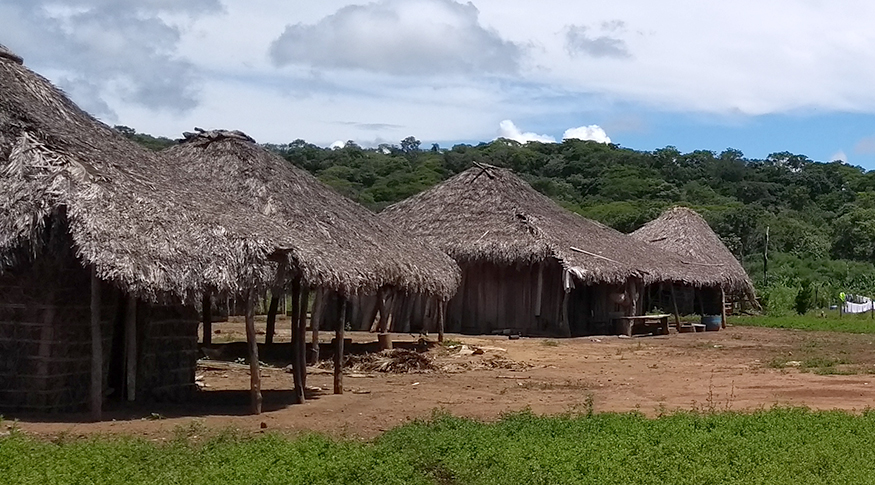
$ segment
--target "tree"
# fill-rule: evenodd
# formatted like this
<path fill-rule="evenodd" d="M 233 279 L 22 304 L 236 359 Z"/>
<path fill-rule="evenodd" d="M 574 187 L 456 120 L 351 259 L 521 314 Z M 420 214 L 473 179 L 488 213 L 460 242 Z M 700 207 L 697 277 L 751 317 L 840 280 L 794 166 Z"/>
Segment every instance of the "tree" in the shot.
<path fill-rule="evenodd" d="M 413 160 L 419 155 L 421 142 L 412 136 L 409 136 L 400 141 L 401 151 L 409 160 Z"/>
<path fill-rule="evenodd" d="M 810 281 L 806 280 L 803 280 L 795 298 L 795 302 L 794 306 L 796 311 L 799 315 L 803 315 L 807 313 L 810 307 L 812 296 L 812 290 Z"/>

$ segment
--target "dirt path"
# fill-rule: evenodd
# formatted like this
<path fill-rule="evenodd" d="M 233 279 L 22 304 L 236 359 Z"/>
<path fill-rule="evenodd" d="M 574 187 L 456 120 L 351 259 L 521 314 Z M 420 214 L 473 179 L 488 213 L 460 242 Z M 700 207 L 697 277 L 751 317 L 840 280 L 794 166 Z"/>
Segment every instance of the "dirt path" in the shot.
<path fill-rule="evenodd" d="M 189 403 L 181 405 L 139 405 L 133 408 L 110 408 L 103 423 L 85 423 L 86 416 L 17 416 L 21 430 L 39 434 L 133 433 L 163 440 L 186 427 L 237 428 L 244 431 L 277 430 L 288 432 L 315 430 L 336 434 L 369 437 L 410 420 L 429 416 L 437 408 L 459 415 L 491 420 L 505 412 L 528 408 L 537 413 L 558 413 L 584 410 L 591 404 L 596 412 L 637 410 L 651 416 L 671 410 L 747 410 L 780 405 L 797 405 L 820 409 L 862 410 L 875 404 L 875 336 L 732 327 L 720 332 L 620 338 L 615 336 L 555 339 L 450 336 L 446 338 L 485 349 L 483 355 L 462 355 L 456 350 L 437 349 L 429 352 L 439 366 L 459 372 L 436 372 L 420 374 L 346 373 L 346 394 L 331 395 L 331 374 L 313 368 L 307 384 L 322 390 L 312 390 L 305 405 L 290 405 L 291 375 L 280 368 L 266 368 L 263 373 L 266 412 L 259 416 L 248 416 L 248 368 L 238 364 L 205 362 L 198 372 L 207 387 Z M 236 336 L 233 322 L 219 333 L 228 339 Z M 374 339 L 373 335 L 355 334 L 357 340 Z M 398 339 L 411 339 L 410 335 L 399 335 Z"/>

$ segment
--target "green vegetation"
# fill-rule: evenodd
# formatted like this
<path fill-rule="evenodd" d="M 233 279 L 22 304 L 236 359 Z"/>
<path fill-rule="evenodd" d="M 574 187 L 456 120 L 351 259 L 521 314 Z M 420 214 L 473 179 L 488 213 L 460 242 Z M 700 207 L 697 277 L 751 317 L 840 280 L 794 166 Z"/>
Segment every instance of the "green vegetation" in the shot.
<path fill-rule="evenodd" d="M 409 484 L 497 484 L 520 483 L 547 484 L 700 484 L 705 483 L 742 484 L 838 484 L 875 483 L 875 413 L 816 412 L 795 408 L 748 413 L 680 413 L 649 419 L 639 414 L 590 414 L 539 417 L 527 412 L 515 413 L 489 424 L 443 415 L 397 428 L 372 442 L 307 435 L 292 439 L 274 435 L 244 438 L 229 432 L 209 438 L 197 438 L 204 430 L 183 430 L 169 443 L 157 443 L 128 437 L 58 438 L 50 443 L 15 432 L 0 440 L 0 476 L 5 484 L 119 483 L 262 484 L 308 483 Z"/>
<path fill-rule="evenodd" d="M 820 317 L 820 312 L 811 312 L 805 315 L 771 316 L 767 315 L 759 316 L 735 316 L 729 317 L 728 322 L 735 325 L 773 328 L 854 333 L 867 334 L 875 334 L 875 321 L 870 313 L 860 314 L 846 314 L 840 317 L 837 311 L 824 311 L 824 316 Z"/>

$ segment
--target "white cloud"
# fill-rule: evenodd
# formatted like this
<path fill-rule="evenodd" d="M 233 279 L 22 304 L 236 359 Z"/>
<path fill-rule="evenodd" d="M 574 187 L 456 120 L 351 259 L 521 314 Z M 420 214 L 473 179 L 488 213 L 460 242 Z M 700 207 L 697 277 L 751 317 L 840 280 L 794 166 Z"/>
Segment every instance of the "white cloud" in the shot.
<path fill-rule="evenodd" d="M 846 153 L 842 150 L 840 150 L 834 154 L 830 157 L 829 161 L 840 161 L 844 163 L 848 163 L 848 159 Z"/>
<path fill-rule="evenodd" d="M 611 139 L 609 138 L 604 129 L 597 125 L 589 125 L 574 128 L 570 128 L 565 131 L 563 135 L 563 140 L 570 139 L 589 140 L 607 144 L 611 143 Z"/>
<path fill-rule="evenodd" d="M 0 6 L 0 32 L 12 31 L 12 38 L 4 40 L 13 51 L 24 57 L 27 66 L 41 70 L 52 70 L 58 73 L 54 81 L 70 93 L 87 110 L 96 115 L 115 119 L 118 107 L 106 103 L 112 92 L 126 104 L 139 104 L 158 110 L 180 113 L 194 108 L 198 102 L 199 74 L 190 60 L 178 58 L 175 51 L 182 34 L 182 29 L 169 19 L 175 16 L 199 16 L 221 11 L 221 4 L 216 0 L 198 0 L 181 3 L 168 0 L 149 0 L 145 1 L 75 0 L 61 4 L 48 0 L 12 0 Z"/>
<path fill-rule="evenodd" d="M 498 138 L 504 138 L 516 141 L 521 143 L 525 143 L 533 141 L 552 143 L 556 141 L 552 136 L 538 134 L 531 132 L 523 132 L 510 120 L 504 120 L 500 122 Z"/>
<path fill-rule="evenodd" d="M 351 69 L 390 73 L 400 75 L 441 75 L 457 73 L 514 73 L 517 69 L 521 51 L 517 45 L 504 40 L 494 31 L 484 28 L 478 20 L 479 12 L 472 3 L 461 4 L 451 0 L 383 0 L 365 5 L 349 5 L 313 24 L 306 25 L 301 23 L 289 25 L 270 47 L 271 58 L 278 65 L 301 65 L 331 69 Z"/>

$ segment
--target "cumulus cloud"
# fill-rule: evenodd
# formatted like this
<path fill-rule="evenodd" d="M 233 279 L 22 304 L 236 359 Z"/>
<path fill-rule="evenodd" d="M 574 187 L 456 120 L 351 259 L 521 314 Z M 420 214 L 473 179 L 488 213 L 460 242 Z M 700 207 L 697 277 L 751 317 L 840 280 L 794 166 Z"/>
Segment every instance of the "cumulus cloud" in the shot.
<path fill-rule="evenodd" d="M 848 159 L 846 153 L 842 150 L 840 150 L 834 154 L 830 157 L 830 161 L 839 161 L 845 163 L 847 163 Z"/>
<path fill-rule="evenodd" d="M 479 24 L 479 10 L 471 3 L 461 4 L 451 0 L 381 0 L 367 5 L 349 5 L 313 24 L 288 25 L 285 30 L 270 46 L 270 57 L 277 66 L 304 65 L 321 68 L 362 70 L 401 75 L 432 75 L 436 73 L 464 74 L 475 73 L 513 73 L 517 71 L 522 49 L 516 44 L 503 40 L 498 33 Z"/>
<path fill-rule="evenodd" d="M 510 120 L 504 120 L 500 122 L 498 138 L 504 138 L 516 141 L 522 143 L 527 143 L 533 141 L 552 143 L 556 141 L 555 138 L 548 135 L 537 134 L 533 132 L 523 132 Z"/>
<path fill-rule="evenodd" d="M 574 128 L 570 128 L 565 131 L 563 136 L 563 140 L 574 139 L 596 141 L 596 142 L 609 144 L 611 141 L 604 129 L 597 125 L 590 125 L 586 126 L 582 126 Z"/>
<path fill-rule="evenodd" d="M 626 41 L 606 34 L 610 32 L 619 32 L 623 30 L 625 25 L 622 21 L 604 22 L 601 27 L 602 34 L 591 34 L 592 29 L 585 26 L 574 25 L 567 27 L 565 41 L 566 50 L 573 56 L 584 55 L 592 57 L 627 58 L 631 57 Z"/>
<path fill-rule="evenodd" d="M 5 39 L 11 49 L 24 57 L 26 65 L 37 70 L 47 66 L 57 73 L 57 83 L 70 93 L 74 100 L 96 115 L 115 119 L 115 113 L 108 102 L 108 98 L 118 98 L 125 102 L 154 109 L 180 113 L 194 108 L 198 104 L 197 93 L 200 77 L 191 61 L 176 58 L 175 53 L 182 31 L 165 18 L 177 14 L 194 16 L 222 10 L 218 0 L 196 0 L 188 2 L 176 2 L 168 0 L 73 0 L 61 4 L 47 0 L 12 0 L 0 8 L 0 31 L 12 32 L 11 38 Z"/>

